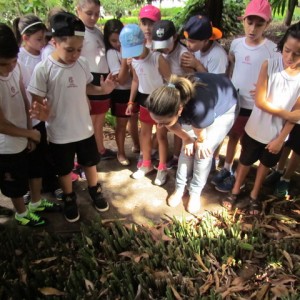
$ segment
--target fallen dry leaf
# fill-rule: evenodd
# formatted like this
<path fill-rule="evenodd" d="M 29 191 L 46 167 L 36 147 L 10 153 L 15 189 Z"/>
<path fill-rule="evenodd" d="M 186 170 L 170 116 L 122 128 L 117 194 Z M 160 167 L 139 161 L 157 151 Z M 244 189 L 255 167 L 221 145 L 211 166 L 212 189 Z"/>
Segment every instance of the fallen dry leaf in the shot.
<path fill-rule="evenodd" d="M 94 285 L 90 280 L 86 279 L 84 279 L 85 287 L 88 292 L 95 290 L 94 289 Z"/>
<path fill-rule="evenodd" d="M 206 272 L 209 272 L 208 268 L 206 267 L 202 260 L 201 256 L 197 253 L 194 254 L 194 255 L 202 269 Z"/>
<path fill-rule="evenodd" d="M 55 255 L 54 257 L 50 257 L 37 260 L 30 262 L 33 264 L 48 263 L 53 261 L 57 259 L 57 258 Z"/>
<path fill-rule="evenodd" d="M 271 292 L 277 297 L 280 299 L 281 299 L 285 296 L 288 296 L 289 293 L 287 288 L 283 284 L 281 285 L 276 285 L 276 286 L 271 288 Z"/>
<path fill-rule="evenodd" d="M 182 300 L 182 298 L 177 291 L 173 286 L 174 285 L 170 285 L 171 288 L 173 293 L 176 300 Z"/>
<path fill-rule="evenodd" d="M 282 252 L 284 256 L 288 262 L 289 265 L 291 270 L 293 269 L 293 264 L 292 259 L 288 252 L 284 250 Z"/>
<path fill-rule="evenodd" d="M 266 295 L 270 287 L 270 284 L 265 284 L 261 286 L 260 287 L 255 296 L 256 296 L 255 299 L 257 300 L 261 300 L 265 299 L 265 295 Z"/>
<path fill-rule="evenodd" d="M 17 269 L 18 271 L 19 277 L 21 282 L 23 282 L 26 286 L 27 284 L 27 274 L 23 268 L 19 268 Z"/>
<path fill-rule="evenodd" d="M 50 287 L 45 287 L 41 288 L 38 288 L 39 292 L 46 296 L 64 296 L 65 294 L 64 292 L 60 291 L 57 289 Z"/>
<path fill-rule="evenodd" d="M 201 295 L 205 294 L 209 289 L 214 282 L 214 279 L 212 274 L 209 274 L 207 277 L 207 279 L 203 285 L 201 286 L 199 290 Z"/>

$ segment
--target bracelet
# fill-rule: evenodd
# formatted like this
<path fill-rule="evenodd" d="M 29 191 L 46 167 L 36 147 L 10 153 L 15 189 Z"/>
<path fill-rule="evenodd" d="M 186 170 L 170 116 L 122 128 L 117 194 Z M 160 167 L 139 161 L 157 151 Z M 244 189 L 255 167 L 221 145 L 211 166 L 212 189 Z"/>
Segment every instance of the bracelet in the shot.
<path fill-rule="evenodd" d="M 127 106 L 130 105 L 134 105 L 134 102 L 133 101 L 129 101 L 127 104 Z"/>

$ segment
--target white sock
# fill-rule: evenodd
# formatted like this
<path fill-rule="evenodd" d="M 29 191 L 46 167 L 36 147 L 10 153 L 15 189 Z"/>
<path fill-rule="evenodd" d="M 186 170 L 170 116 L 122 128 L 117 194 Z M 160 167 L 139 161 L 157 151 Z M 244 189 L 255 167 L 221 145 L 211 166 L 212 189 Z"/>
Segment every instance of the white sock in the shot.
<path fill-rule="evenodd" d="M 280 179 L 280 181 L 284 181 L 289 183 L 290 181 L 290 179 L 287 179 L 282 176 Z"/>
<path fill-rule="evenodd" d="M 234 164 L 230 163 L 224 162 L 224 168 L 229 171 L 232 172 L 232 165 Z"/>
<path fill-rule="evenodd" d="M 34 208 L 39 206 L 41 204 L 41 200 L 38 201 L 33 203 L 34 202 L 30 201 L 29 206 Z"/>
<path fill-rule="evenodd" d="M 24 212 L 20 214 L 16 212 L 16 216 L 20 218 L 24 217 L 28 214 L 28 210 L 26 208 L 25 212 Z"/>
<path fill-rule="evenodd" d="M 284 169 L 282 170 L 276 169 L 277 172 L 281 174 L 285 173 L 284 172 Z"/>

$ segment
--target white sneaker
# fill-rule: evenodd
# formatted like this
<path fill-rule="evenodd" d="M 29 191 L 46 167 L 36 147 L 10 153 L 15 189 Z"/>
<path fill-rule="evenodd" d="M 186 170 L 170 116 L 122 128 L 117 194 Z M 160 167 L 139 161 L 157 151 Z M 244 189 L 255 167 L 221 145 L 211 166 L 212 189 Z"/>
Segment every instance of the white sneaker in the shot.
<path fill-rule="evenodd" d="M 161 186 L 165 184 L 167 180 L 168 172 L 167 170 L 158 170 L 157 173 L 156 177 L 154 181 L 154 185 Z"/>
<path fill-rule="evenodd" d="M 195 194 L 191 194 L 189 198 L 189 200 L 187 206 L 187 211 L 192 214 L 195 214 L 200 210 L 201 206 L 200 200 L 200 196 Z"/>
<path fill-rule="evenodd" d="M 134 179 L 140 179 L 144 177 L 148 174 L 154 170 L 152 169 L 154 169 L 152 165 L 148 167 L 142 166 L 135 172 L 130 176 Z"/>
<path fill-rule="evenodd" d="M 176 191 L 174 191 L 172 195 L 171 195 L 167 201 L 167 203 L 169 206 L 174 208 L 180 204 L 182 200 L 183 194 L 183 193 L 178 190 Z"/>

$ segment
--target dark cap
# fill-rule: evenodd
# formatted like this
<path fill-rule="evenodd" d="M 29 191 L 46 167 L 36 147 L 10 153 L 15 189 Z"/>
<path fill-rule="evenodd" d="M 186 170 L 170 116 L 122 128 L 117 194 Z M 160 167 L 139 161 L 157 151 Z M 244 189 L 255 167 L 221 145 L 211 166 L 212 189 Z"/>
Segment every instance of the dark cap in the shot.
<path fill-rule="evenodd" d="M 173 37 L 176 33 L 176 30 L 173 22 L 168 20 L 163 20 L 155 22 L 152 31 L 152 48 L 155 49 L 160 49 L 169 48 L 171 45 L 173 41 Z"/>
<path fill-rule="evenodd" d="M 76 16 L 73 14 L 66 12 L 59 12 L 51 17 L 50 22 L 51 32 L 53 37 L 74 36 L 84 36 L 85 30 L 85 26 L 83 22 Z"/>
<path fill-rule="evenodd" d="M 186 24 L 184 26 L 184 34 L 185 38 L 188 38 L 196 40 L 216 40 L 222 38 L 222 32 L 217 28 L 212 26 L 210 19 L 208 17 L 200 15 L 198 15 L 190 18 Z"/>

